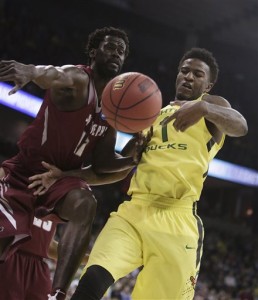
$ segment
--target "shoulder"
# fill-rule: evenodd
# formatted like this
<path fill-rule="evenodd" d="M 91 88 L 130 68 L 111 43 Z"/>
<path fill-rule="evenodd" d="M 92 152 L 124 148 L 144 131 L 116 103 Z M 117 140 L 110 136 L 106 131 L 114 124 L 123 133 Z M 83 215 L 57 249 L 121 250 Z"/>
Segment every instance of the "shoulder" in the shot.
<path fill-rule="evenodd" d="M 62 83 L 64 83 L 64 86 L 81 85 L 82 83 L 85 88 L 90 79 L 90 75 L 83 66 L 69 65 L 64 65 L 60 67 L 59 68 L 59 72 L 64 75 L 61 75 L 60 79 L 62 79 Z"/>
<path fill-rule="evenodd" d="M 205 94 L 202 96 L 202 100 L 208 102 L 208 103 L 217 105 L 230 108 L 231 106 L 229 102 L 224 98 L 220 96 L 216 95 Z"/>
<path fill-rule="evenodd" d="M 71 73 L 80 74 L 84 75 L 88 77 L 89 76 L 88 72 L 87 72 L 85 67 L 81 65 L 64 65 L 60 67 L 58 67 L 59 69 L 60 70 L 66 73 Z"/>

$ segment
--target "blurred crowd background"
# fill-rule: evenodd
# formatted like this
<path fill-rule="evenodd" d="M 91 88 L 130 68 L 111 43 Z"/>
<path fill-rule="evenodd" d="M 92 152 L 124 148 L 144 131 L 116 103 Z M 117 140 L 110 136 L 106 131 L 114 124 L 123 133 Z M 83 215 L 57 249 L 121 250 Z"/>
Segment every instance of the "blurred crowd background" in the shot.
<path fill-rule="evenodd" d="M 60 1 L 0 0 L 0 59 L 14 59 L 25 63 L 61 65 L 66 64 L 87 64 L 84 49 L 89 32 L 104 26 L 118 26 L 127 31 L 130 39 L 130 54 L 123 71 L 136 71 L 144 73 L 156 80 L 162 92 L 164 106 L 174 97 L 174 84 L 178 63 L 185 50 L 194 46 L 203 47 L 213 52 L 220 66 L 219 80 L 213 92 L 226 97 L 233 107 L 243 113 L 249 123 L 249 132 L 246 137 L 239 139 L 226 139 L 225 146 L 217 157 L 258 171 L 257 107 L 258 83 L 258 0 L 228 0 L 218 1 L 214 0 L 200 1 L 181 0 L 177 3 L 171 0 L 88 0 Z M 199 205 L 199 213 L 204 222 L 206 233 L 202 266 L 196 290 L 196 300 L 251 300 L 258 299 L 258 195 L 257 188 L 232 183 L 208 177 Z M 33 119 L 0 104 L 0 162 L 17 152 L 16 143 L 20 135 Z M 93 189 L 98 201 L 98 211 L 93 230 L 92 244 L 112 210 L 116 209 L 119 204 L 124 198 L 128 181 Z M 115 299 L 128 300 L 137 275 L 137 270 L 113 286 L 107 294 L 104 300 Z M 31 83 L 23 89 L 42 98 L 43 92 Z M 80 269 L 71 286 L 70 293 L 76 287 L 80 273 Z M 54 270 L 55 262 L 49 261 L 50 267 Z M 160 10 L 153 11 L 157 5 Z"/>

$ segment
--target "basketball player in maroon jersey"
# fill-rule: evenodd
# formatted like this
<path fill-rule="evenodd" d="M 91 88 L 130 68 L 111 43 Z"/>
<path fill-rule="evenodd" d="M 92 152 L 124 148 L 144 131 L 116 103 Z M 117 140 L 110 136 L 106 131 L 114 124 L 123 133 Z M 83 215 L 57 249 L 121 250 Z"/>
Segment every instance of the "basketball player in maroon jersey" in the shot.
<path fill-rule="evenodd" d="M 29 299 L 38 300 L 42 300 L 47 299 L 47 295 L 51 292 L 51 284 L 52 286 L 50 271 L 46 260 L 48 257 L 48 251 L 52 240 L 56 230 L 56 222 L 61 222 L 52 218 L 52 214 L 49 220 L 44 220 L 34 217 L 33 225 L 31 228 L 32 239 L 22 244 L 20 248 L 3 263 L 0 264 L 0 278 L 1 276 L 0 285 L 0 300 L 25 300 Z"/>
<path fill-rule="evenodd" d="M 14 61 L 0 61 L 0 81 L 11 81 L 15 83 L 15 87 L 8 93 L 11 95 L 28 83 L 32 81 L 40 87 L 47 90 L 43 103 L 36 118 L 23 134 L 18 142 L 19 152 L 16 156 L 3 162 L 2 166 L 6 175 L 1 181 L 0 212 L 0 260 L 5 260 L 17 249 L 18 245 L 30 238 L 30 231 L 35 213 L 45 211 L 49 213 L 55 212 L 60 218 L 68 221 L 66 228 L 60 239 L 58 247 L 58 260 L 53 282 L 52 299 L 63 299 L 74 275 L 87 249 L 90 237 L 91 229 L 96 210 L 96 201 L 87 183 L 87 172 L 84 180 L 71 174 L 58 180 L 41 196 L 34 195 L 33 191 L 28 189 L 29 177 L 44 172 L 44 168 L 41 163 L 43 160 L 56 166 L 62 170 L 67 171 L 81 167 L 89 159 L 95 171 L 102 173 L 121 171 L 128 172 L 137 163 L 138 155 L 119 157 L 115 154 L 114 148 L 116 139 L 116 133 L 101 116 L 100 103 L 101 94 L 107 82 L 120 72 L 129 51 L 129 41 L 125 32 L 117 28 L 105 27 L 90 34 L 86 49 L 89 56 L 89 66 L 79 66 L 67 65 L 60 67 L 27 65 Z"/>
<path fill-rule="evenodd" d="M 16 252 L 7 259 L 4 263 L 0 264 L 0 300 L 31 300 L 44 300 L 51 291 L 52 284 L 50 272 L 46 259 L 49 258 L 56 260 L 58 259 L 57 250 L 57 243 L 54 239 L 57 223 L 66 223 L 55 214 L 51 214 L 46 217 L 47 218 L 41 219 L 34 217 L 33 224 L 31 228 L 31 240 L 28 241 L 22 244 Z M 99 177 L 89 167 L 87 170 L 88 183 L 94 185 L 113 182 L 115 180 L 115 176 L 121 176 L 116 173 Z M 82 261 L 82 264 L 87 264 L 88 255 L 85 255 Z M 53 166 L 49 166 L 46 164 L 47 167 L 51 168 L 56 176 L 59 175 Z M 0 167 L 0 179 L 5 176 L 3 169 Z M 33 182 L 32 185 L 37 182 Z"/>

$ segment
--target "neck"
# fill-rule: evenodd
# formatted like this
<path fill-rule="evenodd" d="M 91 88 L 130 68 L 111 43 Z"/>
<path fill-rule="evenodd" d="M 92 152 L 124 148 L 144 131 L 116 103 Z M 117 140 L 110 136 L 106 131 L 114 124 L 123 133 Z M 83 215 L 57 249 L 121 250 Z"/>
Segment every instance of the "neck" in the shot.
<path fill-rule="evenodd" d="M 93 75 L 95 88 L 97 93 L 98 99 L 101 99 L 102 93 L 104 89 L 107 84 L 112 78 L 104 78 L 97 73 L 94 72 Z"/>

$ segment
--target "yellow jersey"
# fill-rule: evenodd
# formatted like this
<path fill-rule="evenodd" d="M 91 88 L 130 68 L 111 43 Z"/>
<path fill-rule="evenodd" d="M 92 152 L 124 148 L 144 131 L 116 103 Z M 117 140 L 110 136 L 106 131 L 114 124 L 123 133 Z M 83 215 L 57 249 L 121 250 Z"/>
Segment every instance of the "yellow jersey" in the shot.
<path fill-rule="evenodd" d="M 160 114 L 153 125 L 153 135 L 143 154 L 140 162 L 132 178 L 128 192 L 134 198 L 150 201 L 159 202 L 159 198 L 164 203 L 164 198 L 173 199 L 177 199 L 195 201 L 199 200 L 202 191 L 204 180 L 207 178 L 209 163 L 221 148 L 224 142 L 225 134 L 218 145 L 214 140 L 207 127 L 203 117 L 197 123 L 190 127 L 185 132 L 176 131 L 172 122 L 162 127 L 160 123 L 167 117 L 174 113 L 180 106 L 169 105 L 161 109 Z M 201 97 L 194 101 L 202 101 Z"/>

